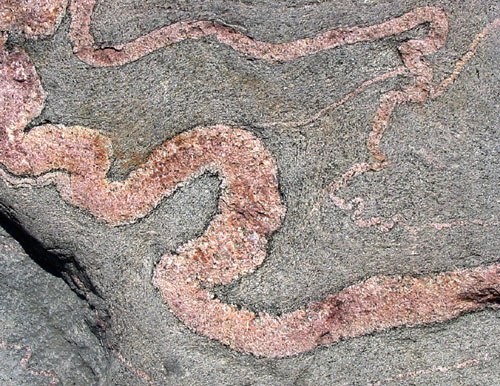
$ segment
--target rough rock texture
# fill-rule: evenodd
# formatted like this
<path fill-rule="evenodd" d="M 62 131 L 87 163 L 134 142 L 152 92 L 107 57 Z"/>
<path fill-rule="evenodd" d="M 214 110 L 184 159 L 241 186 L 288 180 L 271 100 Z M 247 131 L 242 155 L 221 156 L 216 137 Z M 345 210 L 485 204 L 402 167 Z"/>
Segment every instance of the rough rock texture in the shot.
<path fill-rule="evenodd" d="M 60 278 L 55 276 L 57 271 L 55 266 L 48 272 L 42 269 L 35 261 L 50 267 L 53 256 L 36 249 L 36 243 L 18 230 L 11 236 L 4 229 L 0 229 L 0 290 L 1 294 L 0 311 L 1 336 L 0 345 L 0 384 L 14 386 L 25 385 L 68 384 L 97 384 L 99 380 L 105 378 L 108 356 L 101 342 L 92 330 L 95 326 L 95 313 L 90 309 L 85 301 L 72 292 Z M 12 236 L 19 238 L 25 242 L 32 255 L 28 255 Z"/>
<path fill-rule="evenodd" d="M 6 0 L 1 3 L 2 101 L 0 207 L 6 229 L 24 245 L 33 259 L 60 279 L 43 272 L 29 280 L 38 267 L 3 233 L 2 306 L 7 319 L 0 328 L 1 379 L 14 384 L 192 385 L 427 384 L 498 384 L 499 289 L 498 174 L 498 100 L 496 66 L 498 59 L 498 6 L 495 1 L 312 2 L 308 1 L 223 2 L 97 1 L 94 13 L 85 14 L 95 1 L 74 0 L 65 14 L 65 1 L 44 1 L 39 12 L 28 6 L 22 11 Z M 205 20 L 169 28 L 128 47 L 126 43 L 177 21 Z M 47 318 L 37 301 L 59 310 L 61 318 Z M 218 159 L 187 180 L 184 170 Z M 280 342 L 283 325 L 297 332 Z M 282 359 L 259 358 L 247 352 L 264 356 L 286 356 Z M 314 331 L 305 321 L 319 319 Z M 200 149 L 189 153 L 194 137 Z M 43 331 L 28 328 L 28 324 L 46 326 Z M 165 162 L 179 152 L 174 166 Z"/>

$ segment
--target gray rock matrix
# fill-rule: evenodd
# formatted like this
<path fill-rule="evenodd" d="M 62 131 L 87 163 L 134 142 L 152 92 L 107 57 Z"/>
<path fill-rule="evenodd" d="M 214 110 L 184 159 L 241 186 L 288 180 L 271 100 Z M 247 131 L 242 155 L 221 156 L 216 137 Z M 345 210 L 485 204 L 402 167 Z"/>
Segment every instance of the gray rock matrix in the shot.
<path fill-rule="evenodd" d="M 288 210 L 283 224 L 271 239 L 266 260 L 254 273 L 214 290 L 216 297 L 252 310 L 281 315 L 376 275 L 425 275 L 498 263 L 499 238 L 498 75 L 498 30 L 482 42 L 455 82 L 439 98 L 420 104 L 404 104 L 395 111 L 381 145 L 391 164 L 381 172 L 367 173 L 353 181 L 338 194 L 348 201 L 363 196 L 363 218 L 399 219 L 390 229 L 362 225 L 352 212 L 339 209 L 324 190 L 353 164 L 369 160 L 366 141 L 380 96 L 405 81 L 396 77 L 374 84 L 345 103 L 306 125 L 280 124 L 307 120 L 369 79 L 402 65 L 396 47 L 406 40 L 426 34 L 425 26 L 386 39 L 328 50 L 285 63 L 272 64 L 249 58 L 210 38 L 190 40 L 159 50 L 121 67 L 94 68 L 77 59 L 68 38 L 70 15 L 66 15 L 54 36 L 34 41 L 14 37 L 12 42 L 26 49 L 35 65 L 47 95 L 43 112 L 30 126 L 46 123 L 83 126 L 97 129 L 111 138 L 115 154 L 109 178 L 122 180 L 162 142 L 195 127 L 223 124 L 243 128 L 258 137 L 276 160 L 281 194 Z M 500 314 L 493 308 L 467 314 L 443 323 L 391 329 L 343 341 L 288 358 L 271 359 L 235 352 L 218 342 L 194 333 L 172 314 L 150 279 L 161 256 L 203 233 L 214 216 L 222 187 L 217 176 L 207 173 L 183 186 L 137 223 L 113 228 L 62 200 L 54 187 L 14 188 L 0 180 L 0 384 L 5 385 L 332 385 L 500 385 Z M 436 79 L 446 78 L 480 30 L 500 14 L 497 1 L 309 1 L 223 1 L 99 0 L 91 23 L 95 40 L 110 45 L 127 42 L 165 25 L 182 20 L 198 19 L 219 21 L 261 41 L 276 42 L 297 40 L 335 27 L 376 24 L 422 6 L 439 6 L 447 13 L 450 26 L 446 45 L 430 58 Z"/>

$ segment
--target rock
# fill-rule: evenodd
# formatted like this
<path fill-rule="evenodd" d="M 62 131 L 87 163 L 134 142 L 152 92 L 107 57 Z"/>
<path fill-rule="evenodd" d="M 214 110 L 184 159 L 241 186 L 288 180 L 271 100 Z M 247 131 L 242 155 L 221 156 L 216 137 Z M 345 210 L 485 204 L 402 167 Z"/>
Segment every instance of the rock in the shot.
<path fill-rule="evenodd" d="M 57 271 L 51 265 L 51 261 L 43 261 L 46 270 L 36 263 L 50 257 L 42 257 L 38 254 L 30 256 L 2 227 L 0 231 L 0 273 L 1 277 L 0 326 L 0 378 L 2 385 L 36 385 L 59 384 L 71 385 L 96 384 L 105 377 L 108 365 L 108 355 L 101 342 L 92 330 L 95 328 L 95 312 L 65 284 L 61 278 L 54 275 Z M 26 239 L 27 247 L 34 253 L 32 240 Z M 15 236 L 20 237 L 20 233 L 16 232 Z"/>
<path fill-rule="evenodd" d="M 220 1 L 166 4 L 158 0 L 141 2 L 74 0 L 67 11 L 65 1 L 27 2 L 27 8 L 15 9 L 9 0 L 0 0 L 2 68 L 0 74 L 0 211 L 9 234 L 2 235 L 6 294 L 0 303 L 5 315 L 0 380 L 14 384 L 190 385 L 377 384 L 498 384 L 498 309 L 500 285 L 498 217 L 497 96 L 495 84 L 498 26 L 496 3 L 485 0 L 472 3 L 409 1 L 387 3 L 367 2 L 249 2 L 230 4 Z M 47 318 L 39 305 L 57 310 L 58 318 Z M 27 249 L 29 257 L 15 243 L 13 236 Z"/>

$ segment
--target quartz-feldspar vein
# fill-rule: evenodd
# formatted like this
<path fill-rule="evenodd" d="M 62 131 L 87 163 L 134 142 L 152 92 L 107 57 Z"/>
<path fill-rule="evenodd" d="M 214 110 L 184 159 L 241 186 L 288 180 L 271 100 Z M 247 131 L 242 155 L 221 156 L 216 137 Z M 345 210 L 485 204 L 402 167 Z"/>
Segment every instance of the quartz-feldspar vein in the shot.
<path fill-rule="evenodd" d="M 358 26 L 328 30 L 313 37 L 282 43 L 271 43 L 256 40 L 234 29 L 213 21 L 197 20 L 178 22 L 153 31 L 128 43 L 112 46 L 100 47 L 95 41 L 90 31 L 93 11 L 97 0 L 72 0 L 70 7 L 72 18 L 70 37 L 72 41 L 75 54 L 84 61 L 94 66 L 116 66 L 134 61 L 158 49 L 186 40 L 212 36 L 220 42 L 243 54 L 272 62 L 289 61 L 321 51 L 355 43 L 375 41 L 382 38 L 399 34 L 415 28 L 420 25 L 428 23 L 431 27 L 425 39 L 407 41 L 402 47 L 411 47 L 413 51 L 404 54 L 409 57 L 405 62 L 415 67 L 422 56 L 432 53 L 439 49 L 447 39 L 448 23 L 444 11 L 436 7 L 421 7 L 400 16 L 379 24 L 364 27 Z"/>
<path fill-rule="evenodd" d="M 68 0 L 2 0 L 0 3 L 0 31 L 22 32 L 26 37 L 35 38 L 46 36 L 53 34 L 66 9 Z"/>
<path fill-rule="evenodd" d="M 196 331 L 238 350 L 268 357 L 282 357 L 311 350 L 321 345 L 336 342 L 342 339 L 359 336 L 372 332 L 404 325 L 410 326 L 426 323 L 446 321 L 463 313 L 484 308 L 489 302 L 498 301 L 500 265 L 444 273 L 436 276 L 416 278 L 410 277 L 374 277 L 364 282 L 347 288 L 318 302 L 293 312 L 278 317 L 264 313 L 256 314 L 222 302 L 213 298 L 208 290 L 201 288 L 184 256 L 165 256 L 155 273 L 155 281 L 170 307 L 179 318 Z"/>
<path fill-rule="evenodd" d="M 185 324 L 197 332 L 219 341 L 237 350 L 263 356 L 280 357 L 311 350 L 320 345 L 392 327 L 443 321 L 497 303 L 500 286 L 500 264 L 424 277 L 375 277 L 293 312 L 279 316 L 251 312 L 215 299 L 210 292 L 210 285 L 226 284 L 258 267 L 265 257 L 269 236 L 280 227 L 285 208 L 279 197 L 276 166 L 271 155 L 258 138 L 246 131 L 221 125 L 188 131 L 175 137 L 158 147 L 145 162 L 122 181 L 107 180 L 112 152 L 110 140 L 98 131 L 86 128 L 43 125 L 24 132 L 27 124 L 41 112 L 45 96 L 34 66 L 25 52 L 18 48 L 8 51 L 4 44 L 8 33 L 21 31 L 32 38 L 52 32 L 64 11 L 64 1 L 24 2 L 24 7 L 17 7 L 9 0 L 0 0 L 1 15 L 8 15 L 11 21 L 1 19 L 0 54 L 0 163 L 5 169 L 0 175 L 14 185 L 17 180 L 36 186 L 36 180 L 51 181 L 65 200 L 113 226 L 133 222 L 151 211 L 159 202 L 188 180 L 207 170 L 217 173 L 224 183 L 218 212 L 203 235 L 181 246 L 176 254 L 164 256 L 156 268 L 153 280 L 170 308 Z M 93 66 L 116 66 L 138 59 L 154 50 L 181 40 L 213 35 L 220 41 L 245 54 L 272 61 L 289 60 L 341 45 L 373 40 L 407 31 L 423 23 L 431 23 L 426 38 L 407 41 L 399 47 L 404 64 L 415 80 L 414 84 L 382 96 L 368 147 L 380 166 L 386 158 L 377 147 L 392 112 L 399 103 L 425 101 L 431 94 L 432 70 L 424 57 L 436 51 L 444 44 L 447 34 L 447 19 L 442 10 L 433 7 L 419 8 L 404 15 L 374 26 L 345 28 L 325 32 L 315 37 L 282 44 L 259 42 L 229 28 L 208 21 L 193 21 L 173 24 L 121 46 L 101 49 L 96 46 L 90 33 L 90 23 L 95 0 L 76 0 L 71 3 L 72 21 L 71 35 L 76 55 Z M 26 15 L 36 15 L 40 29 L 34 28 Z"/>
<path fill-rule="evenodd" d="M 0 350 L 11 351 L 17 351 L 21 352 L 24 351 L 24 355 L 22 357 L 19 362 L 19 366 L 34 377 L 45 378 L 46 381 L 48 381 L 50 386 L 54 386 L 60 384 L 60 381 L 55 372 L 51 370 L 37 370 L 31 367 L 30 362 L 33 355 L 32 348 L 28 346 L 24 346 L 17 344 L 10 344 L 0 339 Z"/>

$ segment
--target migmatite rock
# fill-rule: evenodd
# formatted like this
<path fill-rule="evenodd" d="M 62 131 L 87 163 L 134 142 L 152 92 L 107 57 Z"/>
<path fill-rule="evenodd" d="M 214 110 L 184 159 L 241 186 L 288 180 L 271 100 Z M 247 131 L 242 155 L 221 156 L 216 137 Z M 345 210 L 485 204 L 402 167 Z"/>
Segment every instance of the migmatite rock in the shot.
<path fill-rule="evenodd" d="M 221 2 L 166 5 L 160 1 L 142 2 L 79 0 L 16 3 L 1 1 L 0 144 L 0 207 L 9 230 L 15 223 L 21 237 L 36 241 L 38 250 L 51 252 L 38 263 L 47 265 L 87 302 L 95 317 L 87 323 L 96 340 L 94 360 L 100 370 L 81 384 L 234 384 L 235 377 L 242 384 L 380 384 L 406 382 L 449 384 L 455 376 L 458 382 L 495 383 L 500 280 L 497 204 L 498 158 L 495 154 L 498 96 L 493 83 L 498 27 L 494 3 L 418 2 L 343 4 L 293 2 L 225 5 Z M 73 383 L 49 363 L 46 370 L 27 371 L 41 382 Z M 26 373 L 28 359 L 18 363 Z"/>

